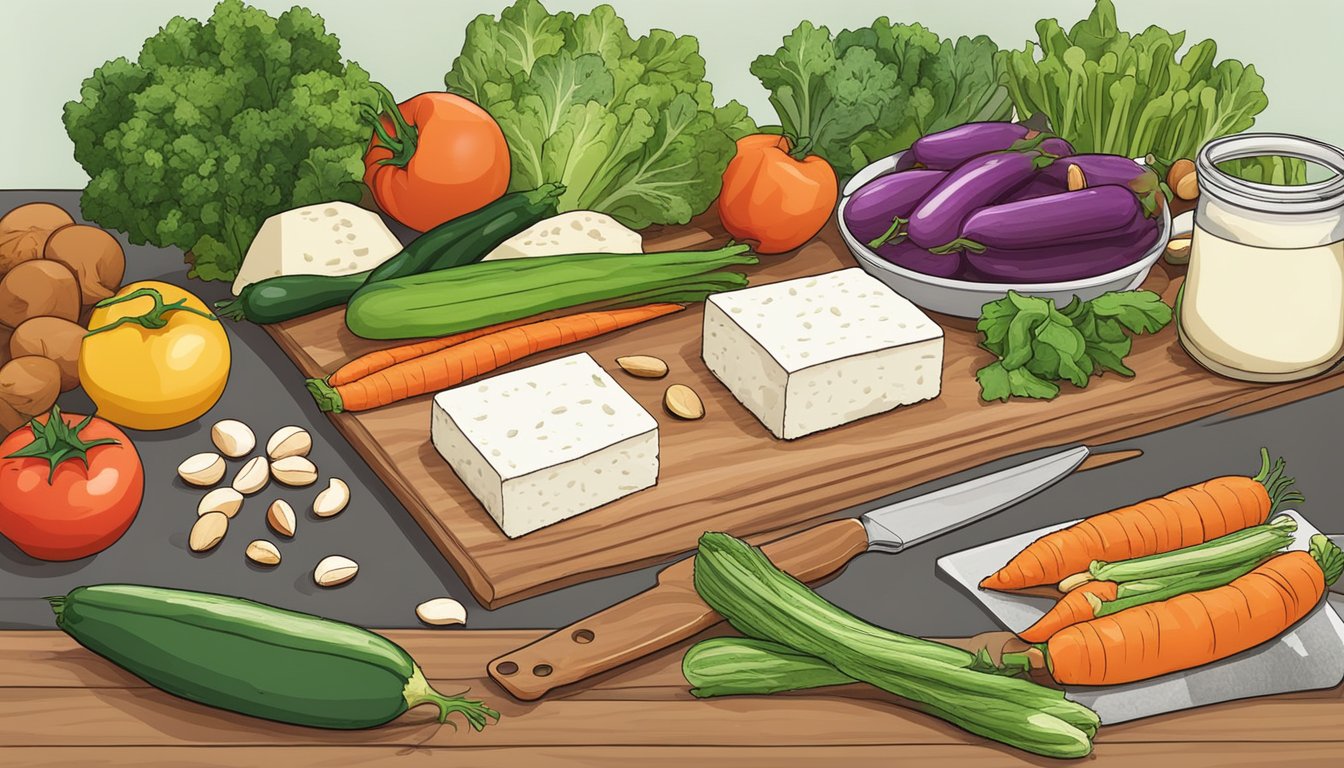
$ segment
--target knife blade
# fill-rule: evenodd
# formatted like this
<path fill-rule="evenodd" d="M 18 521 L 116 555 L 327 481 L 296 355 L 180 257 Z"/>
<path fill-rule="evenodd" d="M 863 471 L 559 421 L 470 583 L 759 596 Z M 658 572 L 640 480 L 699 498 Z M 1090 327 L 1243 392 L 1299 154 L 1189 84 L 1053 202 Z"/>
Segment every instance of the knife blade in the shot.
<path fill-rule="evenodd" d="M 994 514 L 1054 484 L 1080 466 L 1089 455 L 1087 447 L 1079 446 L 934 492 L 880 507 L 861 516 L 824 523 L 764 544 L 761 549 L 776 565 L 805 583 L 813 583 L 838 573 L 851 559 L 867 551 L 895 553 Z M 514 696 L 523 700 L 535 700 L 553 689 L 604 672 L 684 640 L 723 620 L 700 599 L 693 586 L 693 557 L 688 557 L 660 571 L 655 587 L 489 662 L 489 675 Z M 1095 467 L 1141 455 L 1139 450 L 1096 456 Z"/>

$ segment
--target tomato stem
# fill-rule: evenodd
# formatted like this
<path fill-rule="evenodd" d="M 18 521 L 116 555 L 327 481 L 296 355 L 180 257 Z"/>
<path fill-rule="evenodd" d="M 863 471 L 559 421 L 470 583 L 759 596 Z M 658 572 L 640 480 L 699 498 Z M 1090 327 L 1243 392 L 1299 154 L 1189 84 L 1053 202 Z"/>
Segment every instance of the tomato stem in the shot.
<path fill-rule="evenodd" d="M 804 136 L 795 138 L 785 134 L 785 138 L 789 140 L 792 145 L 792 149 L 788 153 L 790 157 L 800 162 L 806 159 L 814 144 L 813 138 Z"/>
<path fill-rule="evenodd" d="M 170 304 L 165 303 L 162 294 L 155 288 L 141 288 L 122 296 L 115 296 L 101 301 L 94 305 L 97 309 L 144 297 L 151 297 L 155 305 L 143 315 L 122 317 L 112 323 L 89 331 L 84 338 L 111 330 L 126 324 L 135 324 L 148 329 L 156 329 L 165 327 L 169 321 L 164 316 L 173 311 L 185 311 L 212 320 L 219 320 L 214 314 L 201 311 L 185 305 L 186 299 L 184 298 Z"/>
<path fill-rule="evenodd" d="M 392 153 L 391 157 L 380 159 L 378 164 L 404 167 L 408 164 L 416 149 L 418 138 L 418 130 L 407 122 L 394 97 L 386 87 L 376 81 L 370 85 L 379 93 L 379 102 L 377 106 L 362 105 L 365 117 L 372 123 L 374 133 L 380 144 Z M 394 133 L 389 133 L 381 119 L 384 114 L 388 115 L 393 125 Z"/>
<path fill-rule="evenodd" d="M 53 405 L 44 424 L 33 418 L 28 425 L 34 436 L 33 442 L 4 458 L 41 458 L 49 462 L 49 484 L 53 481 L 56 468 L 64 461 L 77 458 L 88 468 L 87 451 L 101 445 L 116 445 L 120 442 L 111 438 L 103 438 L 87 441 L 80 439 L 79 434 L 94 418 L 92 413 L 72 428 L 63 418 L 59 406 Z"/>

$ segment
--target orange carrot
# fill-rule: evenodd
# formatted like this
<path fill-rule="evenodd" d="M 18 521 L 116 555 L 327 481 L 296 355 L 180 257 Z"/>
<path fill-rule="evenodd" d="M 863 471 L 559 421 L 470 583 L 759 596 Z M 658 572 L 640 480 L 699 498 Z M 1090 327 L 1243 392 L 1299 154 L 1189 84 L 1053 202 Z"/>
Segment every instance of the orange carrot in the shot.
<path fill-rule="evenodd" d="M 354 359 L 339 368 L 326 379 L 327 384 L 334 387 L 347 384 L 402 362 L 426 355 L 477 338 L 510 328 L 536 321 L 525 318 L 450 335 L 373 351 Z"/>
<path fill-rule="evenodd" d="M 598 336 L 683 310 L 682 305 L 661 303 L 626 309 L 588 312 L 506 328 L 396 363 L 353 381 L 334 386 L 320 379 L 308 379 L 307 386 L 322 410 L 334 412 L 367 410 L 454 386 L 536 353 Z M 411 346 L 422 347 L 427 343 L 421 342 Z"/>
<path fill-rule="evenodd" d="M 1278 555 L 1222 587 L 1179 595 L 1162 602 L 1144 604 L 1059 630 L 1045 644 L 1048 666 L 1057 683 L 1075 685 L 1110 685 L 1137 681 L 1195 667 L 1228 657 L 1273 639 L 1309 613 L 1344 569 L 1344 553 L 1324 536 L 1313 536 L 1310 553 L 1298 550 Z"/>
<path fill-rule="evenodd" d="M 1104 602 L 1116 600 L 1118 593 L 1117 583 L 1106 581 L 1089 581 L 1068 592 L 1045 614 L 1032 626 L 1018 634 L 1022 640 L 1032 643 L 1046 642 L 1056 633 L 1068 626 L 1095 619 L 1093 603 L 1087 599 L 1089 595 Z"/>
<path fill-rule="evenodd" d="M 1271 467 L 1268 452 L 1262 449 L 1262 468 L 1256 477 L 1234 476 L 1220 477 L 1130 506 L 1099 514 L 1035 540 L 1003 567 L 980 582 L 982 589 L 1009 590 L 1056 584 L 1065 577 L 1086 570 L 1093 560 L 1120 561 L 1192 546 L 1250 526 L 1262 524 L 1285 504 L 1303 501 L 1303 497 L 1291 489 L 1293 478 L 1284 475 L 1282 458 Z"/>

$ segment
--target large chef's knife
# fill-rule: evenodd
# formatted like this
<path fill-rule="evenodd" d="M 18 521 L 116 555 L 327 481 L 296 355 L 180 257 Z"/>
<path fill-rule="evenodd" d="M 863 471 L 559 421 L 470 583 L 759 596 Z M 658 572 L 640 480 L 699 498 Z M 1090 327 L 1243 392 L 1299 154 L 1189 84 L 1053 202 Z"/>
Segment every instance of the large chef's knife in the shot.
<path fill-rule="evenodd" d="M 1068 475 L 1089 457 L 1088 448 L 1080 446 L 920 496 L 875 509 L 860 517 L 827 522 L 763 545 L 762 550 L 775 564 L 803 582 L 816 582 L 838 573 L 854 557 L 868 551 L 896 553 L 993 514 L 1031 496 Z M 611 669 L 684 640 L 723 620 L 695 593 L 693 578 L 693 556 L 663 569 L 655 587 L 490 662 L 489 674 L 515 697 L 533 701 L 553 689 Z M 1093 457 L 1096 467 L 1137 456 L 1138 450 Z"/>

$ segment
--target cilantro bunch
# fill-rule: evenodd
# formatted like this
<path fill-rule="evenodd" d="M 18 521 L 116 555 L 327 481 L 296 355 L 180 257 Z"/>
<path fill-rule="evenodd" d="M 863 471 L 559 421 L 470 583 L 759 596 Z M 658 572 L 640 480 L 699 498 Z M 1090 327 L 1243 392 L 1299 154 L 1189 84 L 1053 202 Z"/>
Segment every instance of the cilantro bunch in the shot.
<path fill-rule="evenodd" d="M 967 122 L 1011 119 L 1012 105 L 999 81 L 994 62 L 999 48 L 987 37 L 944 39 L 919 24 L 899 24 L 881 16 L 869 26 L 832 34 L 829 29 L 804 21 L 786 37 L 778 51 L 756 58 L 749 69 L 769 91 L 783 130 L 800 144 L 810 141 L 810 151 L 824 158 L 843 179 L 876 159 L 910 147 L 916 138 Z"/>
<path fill-rule="evenodd" d="M 551 181 L 565 186 L 560 210 L 591 209 L 601 211 L 636 229 L 655 224 L 681 224 L 707 209 L 718 194 L 723 171 L 735 151 L 735 140 L 756 128 L 737 101 L 716 107 L 696 38 L 657 29 L 635 39 L 610 5 L 597 6 L 589 14 L 549 13 L 538 0 L 517 0 L 496 18 L 484 13 L 468 24 L 462 50 L 445 77 L 446 88 L 481 105 L 499 122 L 510 148 L 512 173 L 509 191 L 531 189 Z"/>
<path fill-rule="evenodd" d="M 985 304 L 976 328 L 985 336 L 981 346 L 1000 358 L 977 372 L 983 401 L 1008 400 L 1011 396 L 1051 400 L 1060 393 L 1056 381 L 1065 380 L 1080 388 L 1086 387 L 1090 377 L 1108 370 L 1127 377 L 1135 375 L 1123 362 L 1133 344 L 1129 334 L 1155 333 L 1172 320 L 1172 310 L 1152 291 L 1110 292 L 1086 302 L 1075 297 L 1067 306 L 1058 309 L 1052 299 L 1024 296 L 1010 290 L 1005 298 Z"/>
<path fill-rule="evenodd" d="M 102 226 L 125 232 L 133 243 L 174 246 L 190 253 L 193 276 L 208 280 L 231 280 L 261 223 L 271 215 L 292 208 L 329 201 L 358 201 L 362 195 L 363 153 L 372 131 L 359 112 L 362 103 L 377 103 L 365 70 L 341 59 L 338 39 L 325 31 L 323 19 L 298 6 L 275 18 L 238 0 L 222 0 L 206 22 L 176 16 L 145 42 L 135 62 L 120 58 L 105 63 L 83 82 L 79 100 L 65 104 L 64 121 L 76 158 L 90 178 L 81 200 L 82 215 Z"/>

